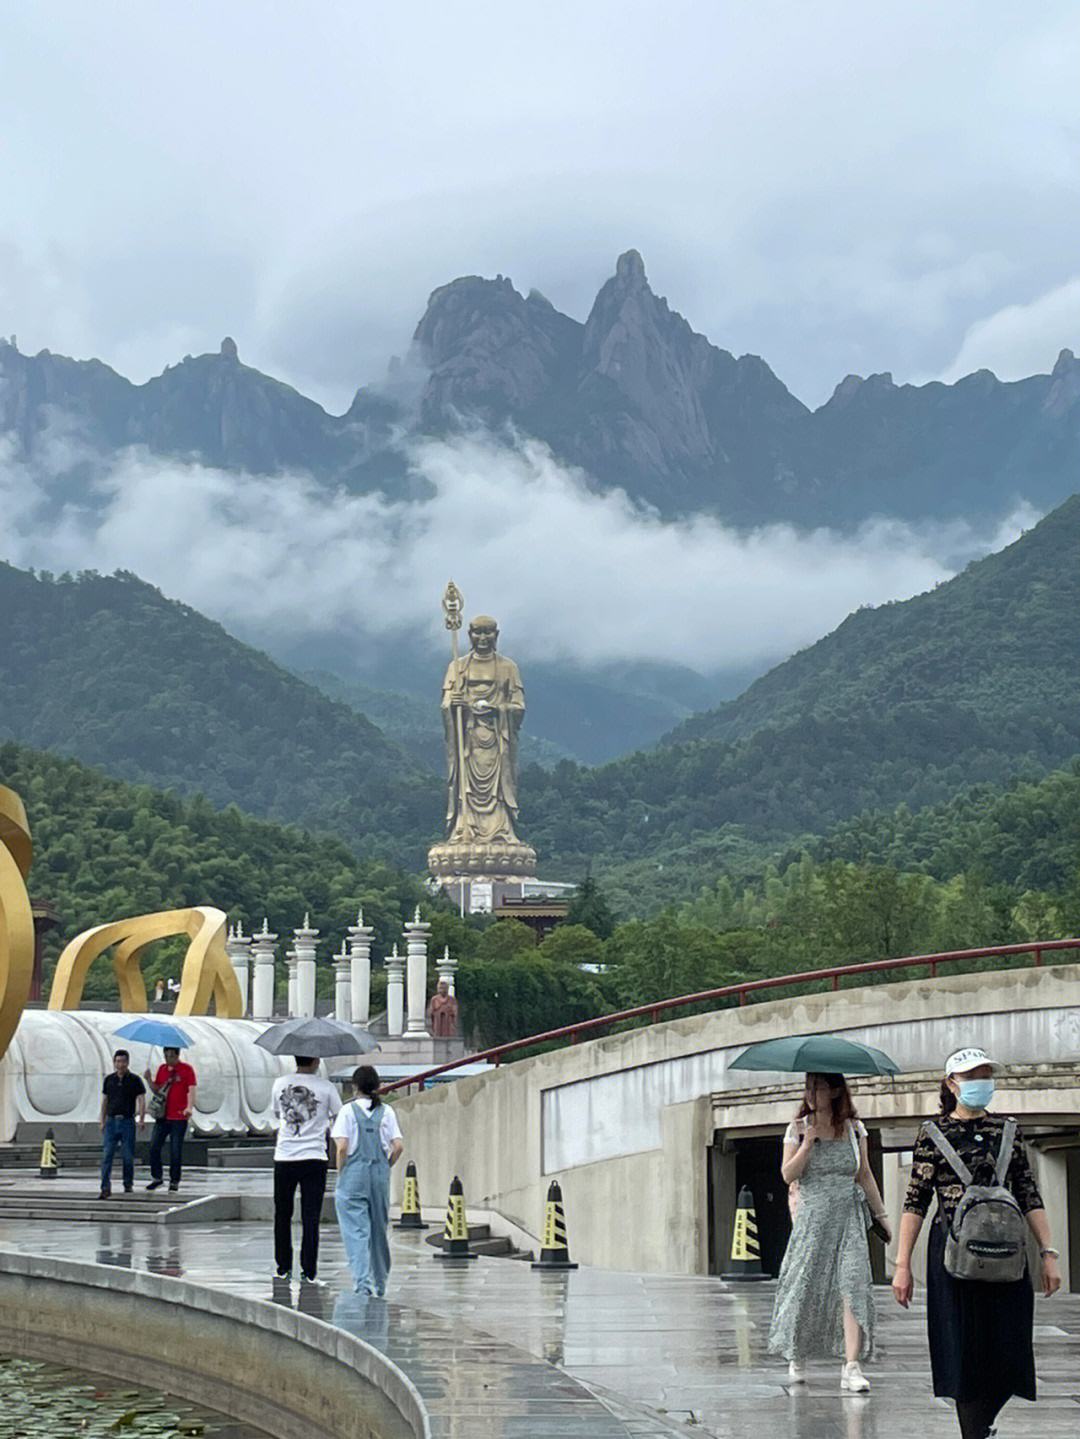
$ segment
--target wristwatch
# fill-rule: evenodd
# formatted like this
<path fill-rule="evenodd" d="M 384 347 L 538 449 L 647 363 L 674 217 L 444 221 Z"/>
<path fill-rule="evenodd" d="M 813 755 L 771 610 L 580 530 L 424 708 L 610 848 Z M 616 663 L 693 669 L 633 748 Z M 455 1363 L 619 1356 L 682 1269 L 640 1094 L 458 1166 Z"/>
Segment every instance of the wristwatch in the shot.
<path fill-rule="evenodd" d="M 1060 1259 L 1060 1251 L 1053 1247 L 1048 1246 L 1040 1249 L 1039 1253 L 1042 1258 L 1052 1257 L 1056 1259 Z"/>

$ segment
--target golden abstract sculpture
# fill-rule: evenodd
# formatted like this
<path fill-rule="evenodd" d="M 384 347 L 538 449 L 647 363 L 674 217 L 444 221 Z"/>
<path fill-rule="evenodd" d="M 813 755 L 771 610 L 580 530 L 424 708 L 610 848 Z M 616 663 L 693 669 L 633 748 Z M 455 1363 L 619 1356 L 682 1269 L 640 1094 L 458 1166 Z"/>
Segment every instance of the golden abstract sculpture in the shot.
<path fill-rule="evenodd" d="M 2 1058 L 13 1037 L 31 990 L 35 940 L 32 912 L 26 885 L 32 859 L 32 843 L 25 810 L 18 794 L 0 785 L 0 1058 Z"/>
<path fill-rule="evenodd" d="M 448 773 L 446 840 L 429 851 L 430 872 L 440 878 L 467 875 L 493 878 L 530 875 L 536 870 L 536 856 L 531 847 L 521 842 L 516 835 L 518 734 L 525 712 L 524 690 L 516 663 L 497 653 L 498 625 L 490 616 L 478 616 L 469 624 L 470 653 L 460 658 L 456 638 L 461 625 L 462 597 L 451 581 L 442 604 L 452 639 L 452 658 L 444 679 L 442 702 Z"/>
<path fill-rule="evenodd" d="M 79 1006 L 90 966 L 106 949 L 115 946 L 113 961 L 123 1012 L 146 1012 L 149 1002 L 141 968 L 142 954 L 154 941 L 187 933 L 191 941 L 184 959 L 180 990 L 174 1010 L 175 1015 L 205 1015 L 212 999 L 217 1017 L 242 1018 L 243 1010 L 241 991 L 225 946 L 227 917 L 223 911 L 206 905 L 128 918 L 89 929 L 72 939 L 59 957 L 49 1000 L 50 1010 L 74 1009 Z"/>

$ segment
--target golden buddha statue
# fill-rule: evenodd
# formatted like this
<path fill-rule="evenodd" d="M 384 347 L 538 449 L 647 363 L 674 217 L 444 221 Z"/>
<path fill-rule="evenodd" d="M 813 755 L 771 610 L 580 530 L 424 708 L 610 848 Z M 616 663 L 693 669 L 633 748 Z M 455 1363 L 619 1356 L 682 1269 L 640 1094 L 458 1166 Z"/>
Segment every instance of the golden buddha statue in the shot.
<path fill-rule="evenodd" d="M 517 813 L 518 734 L 525 712 L 524 692 L 517 664 L 497 652 L 498 625 L 490 616 L 477 616 L 469 626 L 470 652 L 452 659 L 444 679 L 441 704 L 446 742 L 448 782 L 445 841 L 429 850 L 431 873 L 442 879 L 457 875 L 493 878 L 531 876 L 536 866 L 535 852 L 518 839 L 515 828 Z"/>

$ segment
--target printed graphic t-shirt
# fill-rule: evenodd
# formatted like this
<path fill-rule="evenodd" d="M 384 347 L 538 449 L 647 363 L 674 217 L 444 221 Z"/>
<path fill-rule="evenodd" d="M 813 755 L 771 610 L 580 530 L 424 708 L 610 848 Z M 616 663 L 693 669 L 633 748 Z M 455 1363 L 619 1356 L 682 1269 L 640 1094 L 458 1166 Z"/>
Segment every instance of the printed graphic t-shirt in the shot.
<path fill-rule="evenodd" d="M 274 1161 L 294 1161 L 312 1159 L 327 1161 L 328 1156 L 327 1139 L 332 1121 L 341 1109 L 341 1100 L 337 1088 L 328 1080 L 316 1073 L 296 1073 L 277 1077 L 272 1088 L 272 1110 L 279 1123 Z"/>
<path fill-rule="evenodd" d="M 168 1081 L 172 1080 L 167 1094 L 165 1120 L 182 1120 L 185 1116 L 184 1111 L 188 1108 L 189 1092 L 197 1083 L 195 1071 L 192 1067 L 180 1060 L 173 1068 L 162 1063 L 155 1076 L 154 1087 L 160 1090 Z"/>

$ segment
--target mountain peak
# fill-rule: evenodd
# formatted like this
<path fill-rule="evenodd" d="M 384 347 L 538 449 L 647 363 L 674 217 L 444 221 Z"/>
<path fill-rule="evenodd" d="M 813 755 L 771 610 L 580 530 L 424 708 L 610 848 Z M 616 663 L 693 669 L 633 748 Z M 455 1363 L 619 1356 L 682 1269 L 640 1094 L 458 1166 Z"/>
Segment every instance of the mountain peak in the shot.
<path fill-rule="evenodd" d="M 1068 348 L 1063 348 L 1060 352 L 1052 372 L 1053 377 L 1058 378 L 1070 372 L 1076 364 L 1076 358 L 1073 351 Z"/>
<path fill-rule="evenodd" d="M 220 349 L 220 353 L 221 357 L 229 360 L 238 361 L 238 348 L 235 340 L 231 337 L 227 336 L 221 340 Z"/>
<path fill-rule="evenodd" d="M 863 377 L 850 372 L 842 381 L 837 384 L 831 397 L 830 403 L 842 403 L 852 398 L 862 387 L 865 382 Z"/>
<path fill-rule="evenodd" d="M 648 281 L 642 256 L 636 249 L 629 249 L 617 258 L 615 281 L 625 290 L 648 289 Z"/>

